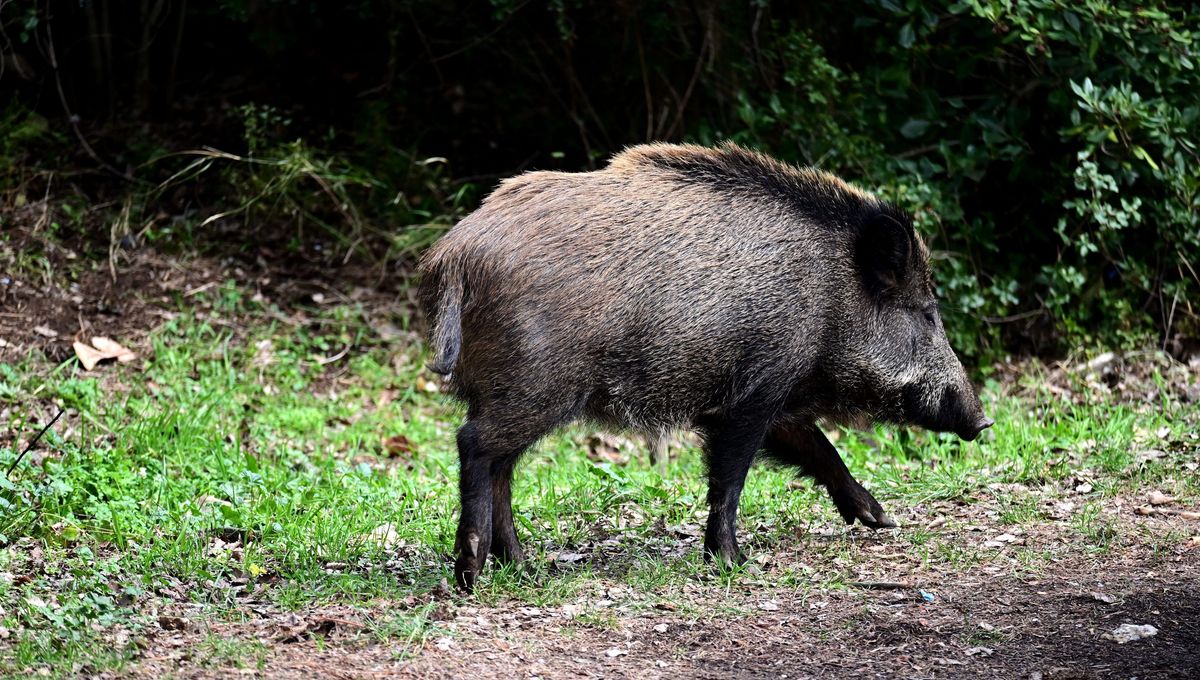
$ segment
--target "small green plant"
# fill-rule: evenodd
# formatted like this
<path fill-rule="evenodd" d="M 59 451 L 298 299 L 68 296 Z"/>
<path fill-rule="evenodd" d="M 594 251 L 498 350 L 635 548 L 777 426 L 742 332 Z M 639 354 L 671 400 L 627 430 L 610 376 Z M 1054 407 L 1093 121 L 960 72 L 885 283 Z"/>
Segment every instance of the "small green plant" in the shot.
<path fill-rule="evenodd" d="M 1097 503 L 1089 503 L 1084 505 L 1074 519 L 1076 530 L 1087 539 L 1089 550 L 1099 553 L 1108 552 L 1119 539 L 1119 535 L 1111 518 L 1104 515 L 1101 506 Z"/>

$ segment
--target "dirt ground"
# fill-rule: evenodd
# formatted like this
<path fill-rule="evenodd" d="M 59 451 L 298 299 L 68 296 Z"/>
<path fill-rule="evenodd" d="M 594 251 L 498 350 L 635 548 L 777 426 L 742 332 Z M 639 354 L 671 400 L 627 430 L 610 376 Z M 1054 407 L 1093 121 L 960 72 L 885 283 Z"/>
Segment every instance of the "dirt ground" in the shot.
<path fill-rule="evenodd" d="M 260 305 L 277 321 L 298 327 L 311 321 L 305 311 L 326 303 L 358 302 L 383 341 L 410 340 L 410 333 L 399 330 L 413 313 L 412 293 L 405 284 L 409 273 L 406 265 L 388 267 L 355 260 L 344 264 L 344 254 L 327 243 L 314 242 L 298 253 L 276 239 L 266 238 L 253 245 L 235 249 L 219 245 L 219 234 L 210 236 L 202 254 L 178 254 L 160 251 L 146 244 L 110 249 L 107 257 L 96 258 L 103 249 L 95 243 L 57 243 L 22 225 L 21 215 L 8 235 L 12 253 L 37 253 L 41 262 L 25 267 L 53 273 L 7 276 L 0 258 L 0 361 L 40 352 L 54 362 L 70 359 L 72 340 L 86 342 L 95 335 L 107 336 L 137 350 L 152 330 L 187 306 L 199 312 L 200 318 L 237 332 L 243 320 L 230 315 L 211 315 L 211 297 L 230 281 Z M 40 209 L 31 203 L 24 222 L 31 222 Z"/>

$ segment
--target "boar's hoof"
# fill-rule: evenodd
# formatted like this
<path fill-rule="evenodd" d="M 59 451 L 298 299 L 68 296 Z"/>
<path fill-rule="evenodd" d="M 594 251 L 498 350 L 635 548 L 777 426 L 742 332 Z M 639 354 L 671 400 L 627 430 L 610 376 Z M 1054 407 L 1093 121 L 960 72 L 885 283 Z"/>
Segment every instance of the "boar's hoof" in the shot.
<path fill-rule="evenodd" d="M 868 524 L 866 525 L 877 529 L 888 528 L 895 528 L 899 526 L 886 512 L 880 511 L 875 517 L 876 523 L 873 525 Z"/>
<path fill-rule="evenodd" d="M 899 525 L 888 515 L 868 491 L 855 482 L 852 487 L 841 489 L 831 490 L 831 496 L 840 514 L 847 524 L 853 524 L 856 519 L 865 526 L 875 529 L 894 528 Z"/>
<path fill-rule="evenodd" d="M 471 532 L 457 542 L 457 548 L 458 556 L 455 563 L 455 577 L 457 584 L 463 591 L 472 592 L 478 575 L 481 571 L 488 554 L 487 548 L 481 550 L 479 535 Z"/>
<path fill-rule="evenodd" d="M 468 593 L 473 591 L 479 569 L 474 563 L 476 559 L 463 556 L 457 559 L 455 565 L 455 579 L 457 584 L 460 589 Z"/>
<path fill-rule="evenodd" d="M 730 569 L 736 566 L 740 566 L 746 562 L 747 558 L 739 549 L 727 550 L 706 548 L 704 552 L 705 560 L 716 565 L 723 570 Z"/>

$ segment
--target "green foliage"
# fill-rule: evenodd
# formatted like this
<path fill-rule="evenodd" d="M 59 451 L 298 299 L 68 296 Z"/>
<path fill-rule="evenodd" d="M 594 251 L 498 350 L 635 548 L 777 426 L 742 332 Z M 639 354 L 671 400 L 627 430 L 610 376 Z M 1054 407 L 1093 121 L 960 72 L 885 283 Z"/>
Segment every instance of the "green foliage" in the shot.
<path fill-rule="evenodd" d="M 776 73 L 770 87 L 743 90 L 737 106 L 746 129 L 732 136 L 800 161 L 825 166 L 857 179 L 910 209 L 935 250 L 939 287 L 949 305 L 948 324 L 955 345 L 973 354 L 983 341 L 1004 341 L 1005 322 L 1044 314 L 1053 320 L 1062 339 L 1132 343 L 1155 326 L 1167 333 L 1181 323 L 1195 329 L 1198 311 L 1187 302 L 1200 297 L 1200 280 L 1193 268 L 1200 255 L 1200 162 L 1195 134 L 1200 130 L 1200 73 L 1196 69 L 1200 14 L 1163 3 L 1136 7 L 1097 1 L 1066 4 L 1054 1 L 880 2 L 865 2 L 853 22 L 863 55 L 839 63 L 825 48 L 840 46 L 836 33 L 805 24 L 775 24 L 761 55 Z"/>
<path fill-rule="evenodd" d="M 143 212 L 155 209 L 168 194 L 194 191 L 206 195 L 206 211 L 197 221 L 184 224 L 188 241 L 204 236 L 205 230 L 285 232 L 288 247 L 298 250 L 315 241 L 319 250 L 323 239 L 335 243 L 338 248 L 381 260 L 399 257 L 412 257 L 435 240 L 475 201 L 474 186 L 467 182 L 452 183 L 445 173 L 445 158 L 420 159 L 395 150 L 385 160 L 378 157 L 373 145 L 356 140 L 346 145 L 347 151 L 336 151 L 340 138 L 333 130 L 315 143 L 292 135 L 292 120 L 275 107 L 250 103 L 239 107 L 245 156 L 212 148 L 154 157 L 147 166 L 162 167 L 168 177 L 136 199 Z M 142 234 L 151 241 L 179 240 L 178 224 L 155 225 L 151 223 Z"/>
<path fill-rule="evenodd" d="M 31 173 L 30 166 L 35 165 L 39 155 L 60 151 L 64 137 L 51 127 L 45 117 L 13 100 L 0 103 L 0 193 L 15 192 L 13 207 L 20 208 L 27 204 L 32 197 L 21 192 Z M 10 218 L 0 212 L 0 231 Z"/>
<path fill-rule="evenodd" d="M 0 113 L 0 162 L 7 166 L 25 161 L 24 152 L 35 143 L 45 137 L 53 134 L 49 129 L 47 122 L 43 117 L 11 102 Z"/>

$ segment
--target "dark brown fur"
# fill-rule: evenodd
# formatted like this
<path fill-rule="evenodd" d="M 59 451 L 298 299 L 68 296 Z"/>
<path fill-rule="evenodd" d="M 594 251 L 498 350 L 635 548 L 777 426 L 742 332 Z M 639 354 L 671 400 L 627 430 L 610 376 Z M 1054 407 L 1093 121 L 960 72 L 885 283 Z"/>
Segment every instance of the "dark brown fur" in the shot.
<path fill-rule="evenodd" d="M 508 180 L 434 246 L 422 261 L 421 303 L 433 323 L 434 371 L 450 374 L 456 394 L 468 403 L 467 421 L 459 433 L 463 511 L 456 543 L 458 581 L 469 589 L 490 551 L 506 559 L 520 558 L 509 502 L 512 466 L 527 447 L 558 425 L 580 418 L 655 432 L 675 427 L 696 428 L 705 438 L 710 472 L 708 552 L 728 561 L 739 559 L 735 535 L 736 508 L 746 472 L 757 451 L 798 466 L 827 487 L 844 518 L 877 527 L 893 524 L 875 500 L 853 479 L 815 421 L 879 420 L 953 430 L 972 439 L 987 423 L 961 366 L 946 342 L 934 304 L 927 253 L 902 211 L 819 170 L 798 169 L 729 144 L 716 149 L 657 144 L 628 149 L 601 171 L 586 173 L 533 172 Z"/>

